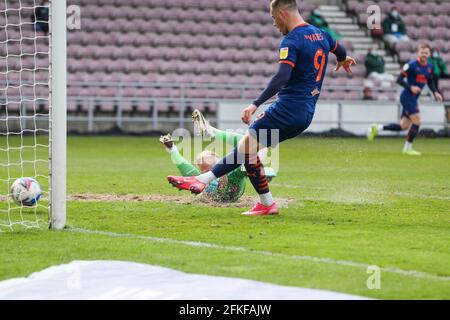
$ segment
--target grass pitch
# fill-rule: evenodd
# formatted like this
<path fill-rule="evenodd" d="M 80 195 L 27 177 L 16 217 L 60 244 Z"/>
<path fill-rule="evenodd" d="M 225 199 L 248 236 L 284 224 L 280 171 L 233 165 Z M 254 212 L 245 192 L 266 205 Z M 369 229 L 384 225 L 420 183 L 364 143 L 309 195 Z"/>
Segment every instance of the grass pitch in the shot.
<path fill-rule="evenodd" d="M 130 201 L 68 201 L 68 231 L 32 230 L 0 233 L 0 280 L 27 275 L 53 265 L 67 263 L 73 260 L 101 259 L 124 260 L 154 264 L 194 273 L 245 278 L 285 285 L 325 289 L 383 299 L 430 298 L 450 299 L 450 140 L 419 138 L 415 146 L 424 156 L 414 158 L 402 156 L 403 139 L 380 139 L 371 144 L 362 139 L 332 139 L 304 138 L 287 141 L 280 146 L 280 174 L 271 184 L 271 190 L 276 197 L 296 199 L 279 216 L 254 218 L 241 216 L 242 208 L 230 207 L 221 208 L 189 203 L 168 202 L 166 196 L 191 196 L 187 193 L 179 193 L 166 182 L 165 177 L 177 172 L 156 138 L 104 138 L 70 137 L 68 141 L 68 194 L 107 194 L 164 195 L 164 202 Z M 370 264 L 381 269 L 381 289 L 370 290 L 367 285 Z M 249 182 L 246 195 L 255 195 Z M 40 208 L 38 213 L 45 217 L 46 211 Z"/>

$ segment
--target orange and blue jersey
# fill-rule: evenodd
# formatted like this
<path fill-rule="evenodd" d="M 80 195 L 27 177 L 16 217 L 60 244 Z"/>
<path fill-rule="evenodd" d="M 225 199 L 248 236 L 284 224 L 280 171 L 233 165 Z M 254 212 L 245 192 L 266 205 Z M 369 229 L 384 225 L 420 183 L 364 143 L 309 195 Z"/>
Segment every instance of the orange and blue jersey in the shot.
<path fill-rule="evenodd" d="M 412 93 L 409 88 L 412 86 L 416 86 L 423 89 L 428 82 L 429 84 L 433 77 L 433 65 L 429 63 L 422 64 L 419 59 L 408 62 L 402 69 L 402 75 L 406 80 L 409 87 L 405 88 L 402 92 L 400 97 L 400 101 L 403 107 L 403 116 L 408 116 L 419 112 L 418 104 L 418 100 L 421 94 L 420 92 L 416 94 Z"/>
<path fill-rule="evenodd" d="M 304 23 L 298 26 L 286 35 L 282 40 L 280 44 L 279 51 L 280 58 L 279 63 L 289 64 L 293 68 L 291 76 L 288 82 L 278 94 L 278 101 L 283 104 L 290 105 L 297 104 L 300 102 L 312 102 L 309 106 L 309 111 L 314 112 L 315 104 L 319 98 L 328 62 L 328 53 L 337 50 L 338 42 L 332 39 L 329 34 L 312 25 Z"/>
<path fill-rule="evenodd" d="M 280 65 L 278 73 L 274 76 L 267 87 L 253 103 L 258 107 L 278 92 L 278 99 L 251 124 L 249 133 L 262 144 L 268 147 L 296 136 L 308 128 L 313 118 L 316 104 L 320 94 L 328 62 L 329 51 L 335 53 L 339 61 L 344 61 L 346 57 L 346 50 L 327 33 L 314 26 L 304 23 L 291 30 L 282 40 L 279 47 L 279 61 Z"/>
<path fill-rule="evenodd" d="M 406 79 L 407 83 L 411 86 L 415 86 L 420 87 L 422 90 L 428 82 L 433 76 L 433 64 L 426 62 L 428 63 L 422 64 L 418 59 L 409 62 L 405 64 L 402 70 L 402 74 Z M 417 101 L 420 96 L 420 93 L 414 95 L 409 89 L 404 89 L 401 94 L 405 98 Z"/>

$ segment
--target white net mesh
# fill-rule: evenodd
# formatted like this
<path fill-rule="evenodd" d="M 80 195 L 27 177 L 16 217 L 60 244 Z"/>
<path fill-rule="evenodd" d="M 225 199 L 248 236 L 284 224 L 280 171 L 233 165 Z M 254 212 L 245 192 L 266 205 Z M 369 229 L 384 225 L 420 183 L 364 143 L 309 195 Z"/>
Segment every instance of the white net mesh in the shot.
<path fill-rule="evenodd" d="M 0 0 L 0 188 L 0 231 L 13 230 L 26 228 L 47 227 L 49 219 L 48 193 L 49 183 L 49 48 L 48 20 L 49 7 L 46 1 L 36 0 Z M 10 188 L 15 180 L 24 177 L 31 177 L 38 181 L 42 190 L 42 198 L 35 206 L 29 207 L 18 203 L 11 197 Z"/>

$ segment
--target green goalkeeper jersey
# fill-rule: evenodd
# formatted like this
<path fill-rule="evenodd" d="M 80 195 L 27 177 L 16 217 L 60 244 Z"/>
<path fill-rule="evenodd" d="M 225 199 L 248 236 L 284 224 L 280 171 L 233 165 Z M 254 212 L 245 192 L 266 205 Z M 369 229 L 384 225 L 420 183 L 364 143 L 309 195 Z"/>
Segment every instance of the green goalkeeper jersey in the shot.
<path fill-rule="evenodd" d="M 245 190 L 246 182 L 246 177 L 245 172 L 241 171 L 241 166 L 228 174 L 224 177 L 216 180 L 208 186 L 201 196 L 202 199 L 209 200 L 216 202 L 224 203 L 237 202 L 243 194 Z"/>
<path fill-rule="evenodd" d="M 199 197 L 202 200 L 224 203 L 235 202 L 242 196 L 245 190 L 246 182 L 246 175 L 239 167 L 222 178 L 216 180 L 211 183 Z M 175 147 L 171 152 L 171 157 L 182 176 L 196 176 L 201 174 L 200 170 L 195 166 L 182 157 L 178 150 Z"/>

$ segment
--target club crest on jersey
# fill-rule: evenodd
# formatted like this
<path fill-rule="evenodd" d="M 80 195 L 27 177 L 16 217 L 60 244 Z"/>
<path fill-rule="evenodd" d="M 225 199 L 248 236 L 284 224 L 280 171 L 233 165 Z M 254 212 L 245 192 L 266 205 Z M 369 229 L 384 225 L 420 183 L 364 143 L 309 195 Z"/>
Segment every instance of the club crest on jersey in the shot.
<path fill-rule="evenodd" d="M 285 48 L 281 48 L 280 51 L 280 59 L 282 59 L 282 60 L 287 58 L 289 53 L 289 48 L 287 47 L 283 47 Z"/>

